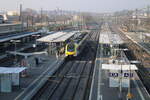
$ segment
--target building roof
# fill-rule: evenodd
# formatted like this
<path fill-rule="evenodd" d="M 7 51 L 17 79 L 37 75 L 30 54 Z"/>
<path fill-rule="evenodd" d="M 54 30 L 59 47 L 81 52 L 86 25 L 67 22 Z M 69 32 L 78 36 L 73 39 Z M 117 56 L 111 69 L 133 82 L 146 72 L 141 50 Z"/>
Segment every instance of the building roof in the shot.
<path fill-rule="evenodd" d="M 0 74 L 8 74 L 15 73 L 19 73 L 26 69 L 26 67 L 10 67 L 12 68 L 8 67 L 0 67 Z"/>

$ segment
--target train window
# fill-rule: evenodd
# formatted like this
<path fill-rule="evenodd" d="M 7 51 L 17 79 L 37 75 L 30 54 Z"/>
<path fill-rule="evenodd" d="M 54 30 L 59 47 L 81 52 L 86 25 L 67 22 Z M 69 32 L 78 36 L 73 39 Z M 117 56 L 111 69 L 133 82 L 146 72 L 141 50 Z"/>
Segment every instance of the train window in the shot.
<path fill-rule="evenodd" d="M 70 51 L 74 51 L 75 47 L 75 45 L 71 43 L 72 44 L 68 44 L 68 46 L 67 50 Z"/>

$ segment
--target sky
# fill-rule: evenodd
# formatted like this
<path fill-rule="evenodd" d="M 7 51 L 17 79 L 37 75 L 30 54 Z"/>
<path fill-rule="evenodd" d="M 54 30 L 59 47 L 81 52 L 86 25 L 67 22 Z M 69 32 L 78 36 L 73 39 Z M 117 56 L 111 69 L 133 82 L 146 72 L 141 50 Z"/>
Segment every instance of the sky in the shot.
<path fill-rule="evenodd" d="M 148 6 L 146 5 L 150 5 L 150 0 L 1 0 L 0 5 L 0 10 L 19 10 L 19 4 L 23 4 L 23 8 L 30 8 L 34 9 L 39 10 L 42 8 L 46 10 L 53 10 L 57 8 L 59 8 L 65 10 L 85 11 L 88 12 L 110 12 L 119 11 L 125 9 L 129 9 L 142 8 Z"/>

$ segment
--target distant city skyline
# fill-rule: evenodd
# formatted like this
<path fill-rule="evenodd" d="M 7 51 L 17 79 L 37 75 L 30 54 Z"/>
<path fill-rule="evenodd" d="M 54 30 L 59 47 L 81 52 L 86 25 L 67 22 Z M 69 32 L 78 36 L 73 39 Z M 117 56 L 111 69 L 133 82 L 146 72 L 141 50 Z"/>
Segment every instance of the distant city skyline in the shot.
<path fill-rule="evenodd" d="M 24 9 L 27 8 L 35 9 L 36 10 L 40 10 L 42 8 L 46 10 L 53 10 L 59 8 L 65 10 L 81 11 L 90 12 L 111 12 L 118 11 L 126 9 L 133 9 L 147 7 L 145 6 L 150 5 L 150 0 L 3 0 L 5 1 L 1 1 L 0 6 L 0 11 L 13 10 L 19 10 L 19 5 L 22 4 Z"/>

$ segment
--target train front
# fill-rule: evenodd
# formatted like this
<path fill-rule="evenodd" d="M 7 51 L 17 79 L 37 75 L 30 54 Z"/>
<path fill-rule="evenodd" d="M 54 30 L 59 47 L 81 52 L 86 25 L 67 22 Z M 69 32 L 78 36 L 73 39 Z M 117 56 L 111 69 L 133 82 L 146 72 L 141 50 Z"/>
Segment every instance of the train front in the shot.
<path fill-rule="evenodd" d="M 68 56 L 76 56 L 77 54 L 76 48 L 76 44 L 74 43 L 68 43 L 66 46 L 65 55 Z"/>

